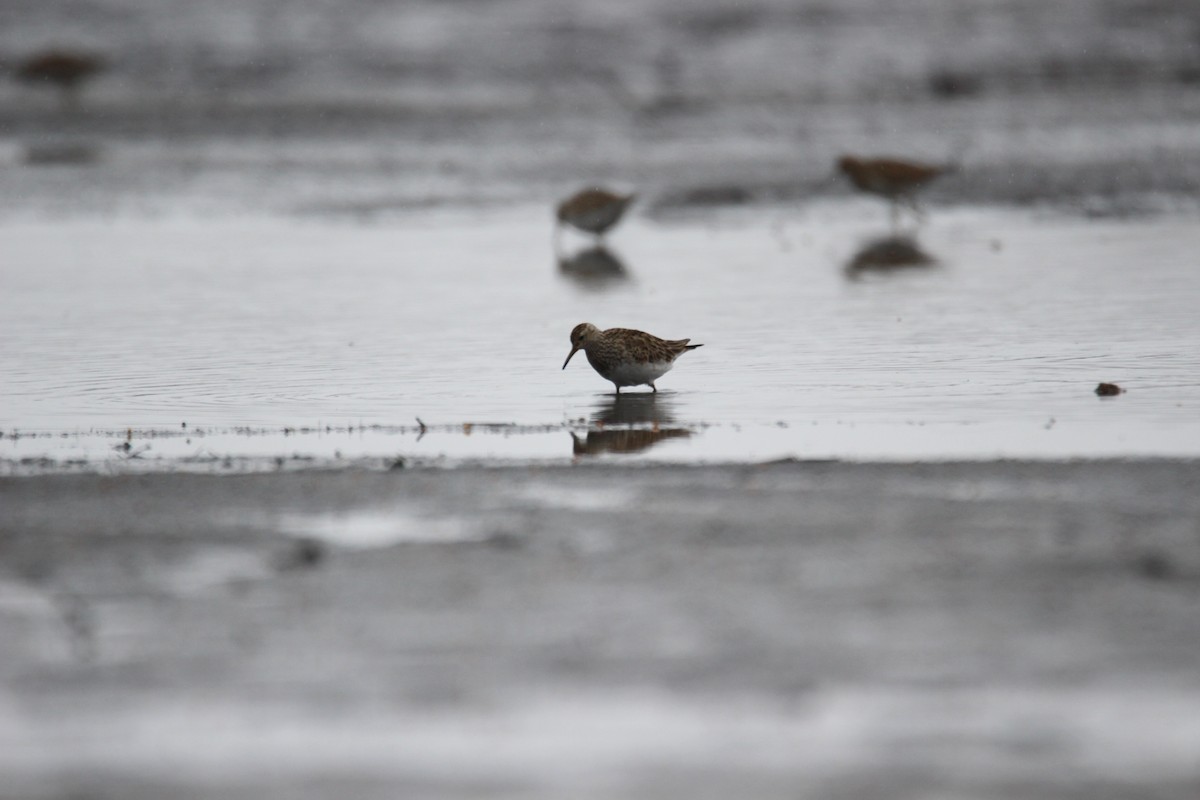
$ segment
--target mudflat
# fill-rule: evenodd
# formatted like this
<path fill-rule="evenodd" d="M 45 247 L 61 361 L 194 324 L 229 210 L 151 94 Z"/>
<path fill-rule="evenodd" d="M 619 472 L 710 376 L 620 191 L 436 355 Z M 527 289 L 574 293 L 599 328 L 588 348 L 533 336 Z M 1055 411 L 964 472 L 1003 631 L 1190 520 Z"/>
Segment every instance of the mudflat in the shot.
<path fill-rule="evenodd" d="M 227 476 L 184 474 L 60 475 L 0 480 L 0 798 L 512 797 L 1189 798 L 1200 793 L 1200 461 L 1158 461 L 893 464 L 797 463 L 725 466 L 578 466 L 292 472 Z"/>

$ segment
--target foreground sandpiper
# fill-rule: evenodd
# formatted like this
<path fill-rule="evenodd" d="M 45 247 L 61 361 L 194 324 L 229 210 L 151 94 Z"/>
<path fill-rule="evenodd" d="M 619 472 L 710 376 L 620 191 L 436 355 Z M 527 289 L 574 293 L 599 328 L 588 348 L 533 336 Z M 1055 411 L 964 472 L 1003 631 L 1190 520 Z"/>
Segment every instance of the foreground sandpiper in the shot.
<path fill-rule="evenodd" d="M 566 224 L 599 238 L 618 223 L 630 205 L 636 198 L 636 194 L 621 195 L 601 188 L 586 188 L 561 202 L 556 208 L 556 237 L 561 230 L 562 225 Z"/>
<path fill-rule="evenodd" d="M 907 205 L 920 217 L 920 213 L 915 194 L 928 183 L 954 169 L 950 166 L 943 166 L 886 158 L 876 158 L 864 159 L 844 154 L 838 161 L 837 167 L 859 190 L 886 198 L 891 204 L 892 223 L 896 224 L 900 203 Z"/>
<path fill-rule="evenodd" d="M 703 346 L 689 343 L 691 339 L 665 340 L 638 330 L 618 328 L 600 330 L 590 323 L 580 323 L 570 333 L 572 348 L 563 365 L 563 370 L 577 351 L 583 349 L 592 367 L 604 378 L 614 383 L 618 395 L 622 386 L 650 385 L 653 391 L 657 392 L 655 381 L 671 369 L 676 358 L 684 352 Z"/>

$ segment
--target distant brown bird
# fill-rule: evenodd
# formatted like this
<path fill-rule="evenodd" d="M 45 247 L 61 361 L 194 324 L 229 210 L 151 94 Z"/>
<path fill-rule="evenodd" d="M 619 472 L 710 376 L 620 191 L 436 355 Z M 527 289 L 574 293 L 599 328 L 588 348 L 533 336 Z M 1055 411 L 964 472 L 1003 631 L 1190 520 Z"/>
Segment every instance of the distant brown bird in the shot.
<path fill-rule="evenodd" d="M 74 101 L 81 86 L 106 68 L 104 59 L 91 54 L 61 50 L 48 50 L 31 56 L 18 66 L 14 76 L 20 82 L 36 85 L 52 85 L 60 91 L 64 102 L 69 103 Z"/>
<path fill-rule="evenodd" d="M 630 205 L 636 198 L 636 194 L 621 195 L 601 188 L 587 188 L 560 202 L 556 210 L 556 237 L 564 223 L 599 238 L 618 223 Z"/>
<path fill-rule="evenodd" d="M 883 197 L 891 203 L 891 212 L 893 225 L 897 223 L 900 203 L 910 207 L 919 217 L 921 213 L 916 201 L 916 193 L 928 183 L 954 169 L 952 166 L 935 165 L 885 158 L 862 159 L 844 154 L 838 161 L 837 167 L 859 190 Z"/>
<path fill-rule="evenodd" d="M 591 366 L 604 378 L 614 383 L 618 395 L 622 386 L 650 385 L 653 391 L 658 392 L 654 382 L 672 368 L 674 362 L 679 355 L 703 345 L 689 343 L 691 339 L 665 340 L 638 330 L 617 328 L 602 330 L 587 322 L 578 324 L 570 333 L 572 348 L 563 365 L 564 370 L 576 351 L 584 350 Z"/>

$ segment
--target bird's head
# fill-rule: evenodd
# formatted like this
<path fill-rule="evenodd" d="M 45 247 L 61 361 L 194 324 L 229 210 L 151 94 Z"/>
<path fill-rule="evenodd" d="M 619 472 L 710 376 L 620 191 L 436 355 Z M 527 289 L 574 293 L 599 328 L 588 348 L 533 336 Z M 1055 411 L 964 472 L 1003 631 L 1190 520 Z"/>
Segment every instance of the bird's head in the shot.
<path fill-rule="evenodd" d="M 570 337 L 572 348 L 563 365 L 563 369 L 565 369 L 573 355 L 581 349 L 585 348 L 587 343 L 592 336 L 599 332 L 596 326 L 585 322 L 579 324 L 572 329 Z"/>
<path fill-rule="evenodd" d="M 837 162 L 837 170 L 847 175 L 852 175 L 861 169 L 863 162 L 858 158 L 848 155 L 842 155 Z"/>

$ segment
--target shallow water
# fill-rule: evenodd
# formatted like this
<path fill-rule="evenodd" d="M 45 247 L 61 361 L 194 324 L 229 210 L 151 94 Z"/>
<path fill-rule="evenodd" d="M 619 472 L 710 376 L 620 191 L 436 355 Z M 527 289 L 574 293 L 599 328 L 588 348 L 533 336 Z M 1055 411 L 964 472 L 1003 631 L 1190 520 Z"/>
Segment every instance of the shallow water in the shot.
<path fill-rule="evenodd" d="M 918 248 L 927 262 L 903 266 L 862 263 L 889 233 L 883 208 L 866 202 L 708 212 L 661 222 L 635 218 L 616 233 L 606 253 L 586 253 L 589 243 L 567 236 L 565 260 L 555 261 L 545 209 L 449 211 L 375 223 L 289 219 L 9 222 L 0 227 L 5 292 L 0 300 L 7 345 L 0 354 L 0 420 L 5 458 L 256 457 L 568 458 L 590 454 L 637 454 L 684 461 L 783 457 L 903 458 L 1200 454 L 1200 416 L 1197 412 L 1200 272 L 1192 265 L 1200 234 L 1192 219 L 1088 220 L 1024 211 L 938 210 L 914 241 L 881 249 L 886 256 Z M 657 398 L 629 389 L 620 401 L 581 358 L 561 370 L 571 326 L 583 320 L 703 342 L 661 380 Z M 1107 400 L 1092 393 L 1098 381 L 1115 381 L 1129 391 Z M 128 449 L 111 451 L 128 428 L 137 429 Z M 12 431 L 71 435 L 14 439 Z"/>
<path fill-rule="evenodd" d="M 104 57 L 108 67 L 69 105 L 45 87 L 0 80 L 0 463 L 5 470 L 116 467 L 272 468 L 282 465 L 606 458 L 680 460 L 1183 456 L 1200 452 L 1196 244 L 1200 169 L 1200 95 L 1192 3 L 1110 0 L 890 3 L 683 2 L 564 4 L 533 0 L 427 4 L 282 0 L 50 0 L 12 16 L 0 34 L 0 66 L 14 66 L 39 47 L 77 47 Z M 658 397 L 628 396 L 619 404 L 582 358 L 561 372 L 569 328 L 583 320 L 704 342 L 661 381 Z M 839 153 L 887 153 L 958 166 L 925 195 L 930 216 L 917 241 L 887 241 L 886 211 L 828 175 Z M 639 190 L 642 199 L 602 253 L 576 237 L 562 260 L 550 249 L 551 202 L 589 181 Z M 1091 393 L 1099 381 L 1116 381 L 1130 391 L 1107 401 Z"/>

